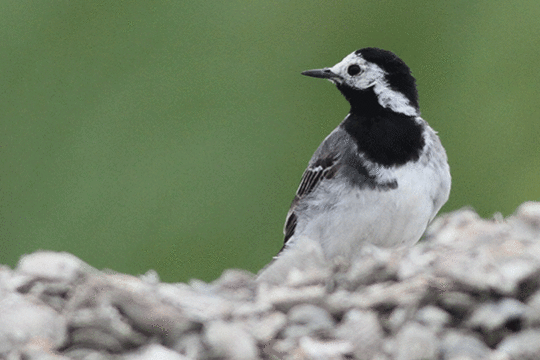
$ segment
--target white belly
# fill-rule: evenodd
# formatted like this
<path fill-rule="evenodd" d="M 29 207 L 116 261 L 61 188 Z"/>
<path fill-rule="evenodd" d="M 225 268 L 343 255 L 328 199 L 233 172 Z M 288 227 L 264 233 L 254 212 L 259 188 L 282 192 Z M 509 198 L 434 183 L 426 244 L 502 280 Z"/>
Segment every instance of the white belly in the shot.
<path fill-rule="evenodd" d="M 432 218 L 439 209 L 435 209 L 433 198 L 440 189 L 438 178 L 434 170 L 426 167 L 413 166 L 395 170 L 394 174 L 399 181 L 397 189 L 383 190 L 373 190 L 367 187 L 362 189 L 346 187 L 345 184 L 332 188 L 332 194 L 335 202 L 328 204 L 322 203 L 328 200 L 328 193 L 320 192 L 321 196 L 310 201 L 313 211 L 304 219 L 303 224 L 299 224 L 299 235 L 303 235 L 320 243 L 326 256 L 330 258 L 339 255 L 345 256 L 356 253 L 361 246 L 367 242 L 378 246 L 389 247 L 404 245 L 410 246 L 418 241 Z"/>

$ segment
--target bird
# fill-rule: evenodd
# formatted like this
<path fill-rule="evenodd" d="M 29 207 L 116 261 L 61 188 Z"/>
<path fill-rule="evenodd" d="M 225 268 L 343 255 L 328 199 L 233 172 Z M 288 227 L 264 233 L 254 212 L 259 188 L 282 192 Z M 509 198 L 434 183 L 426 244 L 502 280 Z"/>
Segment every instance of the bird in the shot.
<path fill-rule="evenodd" d="M 350 110 L 343 121 L 327 136 L 314 153 L 304 173 L 286 218 L 284 229 L 284 244 L 274 261 L 293 249 L 302 252 L 302 239 L 306 238 L 319 245 L 324 259 L 330 260 L 339 256 L 349 258 L 360 251 L 366 243 L 381 247 L 412 246 L 420 239 L 429 224 L 448 199 L 451 186 L 451 176 L 446 152 L 437 134 L 420 115 L 416 81 L 407 65 L 393 52 L 373 47 L 368 47 L 354 51 L 332 67 L 304 71 L 301 75 L 328 80 L 333 83 L 350 104 Z"/>

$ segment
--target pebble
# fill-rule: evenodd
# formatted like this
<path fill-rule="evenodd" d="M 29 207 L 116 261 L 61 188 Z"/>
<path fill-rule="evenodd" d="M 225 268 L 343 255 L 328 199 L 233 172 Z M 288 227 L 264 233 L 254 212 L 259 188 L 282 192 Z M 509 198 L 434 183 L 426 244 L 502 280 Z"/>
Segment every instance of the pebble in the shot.
<path fill-rule="evenodd" d="M 67 323 L 65 317 L 58 313 L 38 299 L 32 298 L 16 293 L 10 293 L 3 296 L 0 300 L 0 354 L 6 353 L 11 349 L 17 348 L 38 337 L 52 344 L 52 347 L 58 347 L 65 343 L 67 339 Z"/>
<path fill-rule="evenodd" d="M 471 334 L 459 332 L 455 330 L 451 330 L 445 333 L 442 339 L 440 351 L 444 360 L 464 360 L 468 359 L 473 360 L 487 360 L 492 353 L 492 350 L 479 338 Z"/>
<path fill-rule="evenodd" d="M 434 359 L 438 356 L 439 341 L 434 331 L 429 328 L 415 322 L 411 322 L 403 327 L 396 335 L 396 347 L 394 356 L 396 360 L 413 360 Z"/>
<path fill-rule="evenodd" d="M 528 310 L 527 306 L 515 299 L 509 298 L 505 298 L 500 301 L 482 304 L 473 312 L 469 320 L 466 321 L 466 326 L 472 329 L 480 332 L 483 336 L 485 341 L 488 346 L 494 346 L 502 340 L 506 336 L 511 333 L 517 332 L 522 329 Z"/>
<path fill-rule="evenodd" d="M 497 350 L 502 353 L 509 355 L 511 359 L 528 360 L 536 360 L 540 359 L 540 330 L 536 329 L 527 329 L 526 331 L 511 335 L 506 338 L 497 346 Z"/>
<path fill-rule="evenodd" d="M 147 360 L 151 359 L 170 360 L 189 360 L 189 358 L 180 354 L 161 345 L 157 344 L 149 344 L 133 352 L 123 355 L 123 360 Z"/>
<path fill-rule="evenodd" d="M 249 360 L 256 359 L 258 355 L 258 351 L 255 340 L 241 325 L 233 323 L 229 323 L 221 320 L 217 320 L 209 323 L 204 329 L 204 340 L 211 349 L 212 356 L 221 357 L 232 360 Z"/>
<path fill-rule="evenodd" d="M 448 312 L 438 307 L 432 305 L 428 305 L 418 310 L 415 316 L 415 320 L 421 324 L 429 327 L 436 332 L 441 331 L 445 326 L 449 324 L 451 320 L 451 316 Z"/>
<path fill-rule="evenodd" d="M 320 336 L 327 336 L 335 326 L 335 321 L 327 311 L 317 306 L 309 304 L 295 305 L 287 314 L 288 320 L 288 327 L 283 331 L 283 336 L 288 337 L 297 337 L 306 336 L 312 334 Z"/>
<path fill-rule="evenodd" d="M 335 338 L 347 340 L 353 346 L 352 351 L 357 358 L 364 358 L 369 359 L 373 357 L 381 351 L 384 336 L 384 332 L 375 311 L 368 311 L 353 309 L 346 313 L 340 325 L 335 329 Z"/>

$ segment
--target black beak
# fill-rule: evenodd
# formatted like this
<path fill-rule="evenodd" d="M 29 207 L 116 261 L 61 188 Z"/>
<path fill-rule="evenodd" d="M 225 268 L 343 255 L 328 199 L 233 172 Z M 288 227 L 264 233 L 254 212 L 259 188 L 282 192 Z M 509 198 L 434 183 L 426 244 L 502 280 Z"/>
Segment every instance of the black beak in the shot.
<path fill-rule="evenodd" d="M 331 68 L 325 68 L 323 69 L 318 69 L 308 70 L 301 73 L 303 75 L 309 76 L 311 77 L 327 79 L 332 80 L 341 80 L 342 78 L 338 75 L 334 73 L 329 69 Z"/>

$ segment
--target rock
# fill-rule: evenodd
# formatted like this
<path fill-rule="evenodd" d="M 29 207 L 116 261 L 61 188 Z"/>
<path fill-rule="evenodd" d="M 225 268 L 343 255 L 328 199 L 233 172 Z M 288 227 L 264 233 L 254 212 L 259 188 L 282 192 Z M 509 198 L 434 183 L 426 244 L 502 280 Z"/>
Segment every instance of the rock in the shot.
<path fill-rule="evenodd" d="M 190 314 L 189 318 L 194 321 L 205 322 L 230 315 L 239 304 L 227 299 L 218 296 L 210 292 L 203 292 L 197 291 L 185 284 L 169 284 L 161 283 L 157 289 L 157 296 L 161 301 L 181 310 L 186 314 Z"/>
<path fill-rule="evenodd" d="M 458 291 L 449 291 L 441 294 L 438 302 L 442 308 L 446 310 L 455 317 L 459 320 L 463 320 L 475 308 L 476 302 L 473 296 L 467 293 Z"/>
<path fill-rule="evenodd" d="M 305 285 L 309 283 L 313 284 L 313 274 L 316 274 L 315 279 L 324 281 L 330 273 L 331 264 L 327 262 L 324 258 L 321 247 L 318 243 L 307 238 L 296 238 L 294 243 L 289 245 L 289 250 L 279 255 L 257 275 L 257 282 L 261 283 L 276 284 L 288 284 Z"/>
<path fill-rule="evenodd" d="M 213 282 L 212 283 L 213 290 L 218 294 L 232 300 L 241 301 L 245 301 L 253 299 L 255 295 L 256 284 L 255 281 L 255 276 L 247 271 L 234 269 L 230 269 L 224 271 L 220 278 Z"/>
<path fill-rule="evenodd" d="M 514 215 L 509 218 L 509 222 L 513 222 L 517 223 L 517 227 L 523 226 L 527 226 L 530 231 L 534 234 L 540 233 L 540 202 L 529 201 L 522 204 L 518 207 Z"/>
<path fill-rule="evenodd" d="M 508 355 L 510 359 L 529 360 L 536 360 L 540 359 L 540 330 L 536 329 L 529 329 L 522 332 L 508 336 L 497 346 L 497 350 L 501 353 Z"/>
<path fill-rule="evenodd" d="M 191 332 L 183 335 L 172 348 L 177 352 L 183 355 L 189 359 L 203 359 L 207 357 L 203 342 L 202 337 L 199 333 L 195 332 Z"/>
<path fill-rule="evenodd" d="M 67 335 L 67 328 L 66 319 L 61 315 L 38 299 L 32 297 L 15 293 L 11 293 L 4 296 L 0 301 L 0 354 L 9 352 L 10 350 L 18 348 L 29 342 L 37 338 L 41 338 L 43 343 L 49 343 L 51 348 L 57 348 L 61 346 L 65 343 Z"/>
<path fill-rule="evenodd" d="M 74 282 L 77 278 L 90 271 L 95 270 L 73 255 L 65 252 L 59 253 L 47 251 L 39 251 L 32 254 L 26 255 L 21 258 L 15 270 L 21 274 L 29 276 L 35 279 L 41 279 L 51 281 L 70 283 Z"/>
<path fill-rule="evenodd" d="M 357 290 L 359 286 L 362 286 L 394 280 L 397 278 L 397 266 L 401 253 L 387 249 L 374 246 L 367 244 L 361 251 L 351 262 L 350 268 L 345 273 L 341 287 L 351 291 Z"/>
<path fill-rule="evenodd" d="M 488 346 L 495 346 L 502 338 L 510 333 L 516 332 L 521 330 L 525 321 L 525 317 L 528 311 L 527 306 L 517 300 L 509 298 L 505 298 L 498 302 L 482 304 L 475 310 L 466 324 L 471 329 L 481 331 Z"/>
<path fill-rule="evenodd" d="M 280 312 L 273 312 L 263 316 L 254 318 L 250 318 L 245 320 L 245 324 L 247 329 L 257 341 L 261 343 L 266 344 L 276 337 L 279 332 L 286 326 L 287 322 L 287 316 Z"/>
<path fill-rule="evenodd" d="M 441 331 L 445 326 L 449 324 L 451 320 L 451 316 L 449 313 L 438 307 L 429 305 L 418 310 L 414 319 L 421 324 L 426 326 L 437 332 Z"/>
<path fill-rule="evenodd" d="M 157 344 L 149 344 L 133 352 L 127 353 L 121 357 L 125 360 L 152 360 L 156 359 L 163 360 L 189 360 L 189 358 L 180 354 L 161 345 Z"/>
<path fill-rule="evenodd" d="M 381 351 L 384 334 L 383 330 L 379 322 L 377 315 L 374 311 L 365 311 L 354 309 L 346 313 L 341 323 L 335 331 L 335 338 L 347 340 L 352 346 L 352 353 L 358 358 L 362 358 L 371 359 Z"/>
<path fill-rule="evenodd" d="M 392 308 L 401 305 L 413 306 L 419 302 L 426 294 L 428 287 L 428 281 L 424 277 L 420 276 L 410 281 L 401 283 L 399 282 L 389 282 L 373 284 L 353 293 L 343 290 L 338 290 L 331 295 L 328 300 L 328 304 L 332 312 L 338 312 L 347 310 L 355 307 L 364 309 L 381 307 L 388 308 Z"/>
<path fill-rule="evenodd" d="M 492 350 L 481 340 L 471 334 L 463 333 L 453 330 L 455 331 L 448 331 L 443 337 L 440 350 L 443 360 L 488 360 L 492 353 Z"/>
<path fill-rule="evenodd" d="M 335 326 L 335 323 L 333 319 L 327 311 L 317 306 L 309 304 L 295 305 L 288 313 L 289 324 L 282 334 L 286 337 L 293 337 L 310 336 L 314 337 L 319 336 L 327 336 Z"/>
<path fill-rule="evenodd" d="M 528 307 L 529 311 L 529 313 L 527 319 L 527 325 L 532 326 L 540 326 L 540 290 L 536 290 L 536 292 L 531 296 L 529 298 L 526 303 Z"/>
<path fill-rule="evenodd" d="M 299 347 L 292 356 L 294 359 L 317 360 L 340 360 L 344 358 L 344 356 L 352 354 L 353 345 L 347 341 L 333 340 L 326 341 L 316 340 L 306 336 L 301 338 L 299 342 Z"/>
<path fill-rule="evenodd" d="M 439 342 L 434 332 L 430 329 L 417 323 L 409 323 L 402 328 L 396 337 L 396 346 L 394 356 L 395 360 L 412 360 L 435 359 L 438 355 Z"/>
<path fill-rule="evenodd" d="M 243 327 L 237 324 L 229 323 L 220 320 L 211 322 L 204 328 L 204 335 L 205 343 L 208 345 L 213 356 L 221 357 L 232 360 L 250 360 L 258 358 L 258 350 L 254 339 Z"/>
<path fill-rule="evenodd" d="M 299 288 L 294 288 L 274 286 L 268 286 L 268 284 L 262 283 L 258 289 L 257 300 L 261 302 L 270 304 L 278 310 L 285 312 L 289 311 L 294 306 L 300 304 L 312 304 L 317 305 L 323 302 L 326 295 L 326 289 L 324 286 L 320 285 L 307 286 Z"/>

